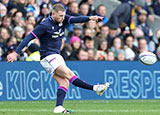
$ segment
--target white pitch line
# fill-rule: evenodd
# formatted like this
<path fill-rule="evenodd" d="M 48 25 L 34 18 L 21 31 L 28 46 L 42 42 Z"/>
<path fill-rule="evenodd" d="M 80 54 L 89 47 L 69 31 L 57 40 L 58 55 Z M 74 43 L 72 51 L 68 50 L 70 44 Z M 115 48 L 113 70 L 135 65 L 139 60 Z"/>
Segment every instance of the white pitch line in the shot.
<path fill-rule="evenodd" d="M 73 110 L 76 112 L 91 112 L 100 113 L 104 112 L 115 113 L 123 113 L 134 112 L 132 113 L 141 112 L 159 112 L 160 114 L 160 110 L 111 110 L 113 109 L 107 110 L 96 110 L 88 109 L 90 110 L 86 109 L 81 109 L 83 110 Z M 46 112 L 50 113 L 54 110 L 48 109 L 0 109 L 0 112 Z"/>

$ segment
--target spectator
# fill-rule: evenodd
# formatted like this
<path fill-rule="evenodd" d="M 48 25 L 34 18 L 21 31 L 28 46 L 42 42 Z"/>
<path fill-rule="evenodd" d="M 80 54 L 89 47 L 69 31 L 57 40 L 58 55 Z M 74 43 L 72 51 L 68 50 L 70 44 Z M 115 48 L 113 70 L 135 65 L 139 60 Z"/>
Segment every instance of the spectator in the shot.
<path fill-rule="evenodd" d="M 79 37 L 75 36 L 74 35 L 71 39 L 70 43 L 72 47 L 73 51 L 78 51 L 80 49 L 81 45 L 81 41 Z"/>
<path fill-rule="evenodd" d="M 109 20 L 107 24 L 109 27 L 109 28 L 113 29 L 122 28 L 126 27 L 127 25 L 130 26 L 131 31 L 132 30 L 134 30 L 136 26 L 136 12 L 139 8 L 140 6 L 140 8 L 144 6 L 145 6 L 145 1 L 138 0 L 134 0 L 135 4 L 134 7 L 132 4 L 124 3 L 120 4 L 113 12 L 110 19 Z"/>
<path fill-rule="evenodd" d="M 24 22 L 23 17 L 22 19 L 23 15 L 21 11 L 16 11 L 13 16 L 13 23 L 12 21 L 13 27 L 19 26 L 23 27 L 25 23 Z"/>
<path fill-rule="evenodd" d="M 127 34 L 124 39 L 126 45 L 134 51 L 135 54 L 136 52 L 137 47 L 133 44 L 134 38 L 135 37 L 131 34 Z"/>
<path fill-rule="evenodd" d="M 9 40 L 10 35 L 7 29 L 3 27 L 1 27 L 0 30 L 0 43 L 3 43 L 1 44 L 6 45 L 8 38 Z"/>
<path fill-rule="evenodd" d="M 80 48 L 78 52 L 78 60 L 81 61 L 88 60 L 88 53 L 86 49 L 84 49 Z"/>
<path fill-rule="evenodd" d="M 96 9 L 94 5 L 92 4 L 94 4 L 94 0 L 82 0 L 79 5 L 80 7 L 82 3 L 83 5 L 85 3 L 89 5 L 89 8 L 88 15 L 95 15 L 96 13 L 95 9 Z"/>
<path fill-rule="evenodd" d="M 132 7 L 128 4 L 127 3 L 123 3 L 121 4 L 115 9 L 111 15 L 111 16 L 107 24 L 108 25 L 110 29 L 112 29 L 116 30 L 116 29 L 121 27 L 122 28 L 126 26 L 127 26 L 128 23 L 130 19 L 131 11 Z"/>
<path fill-rule="evenodd" d="M 70 60 L 77 60 L 78 59 L 77 54 L 78 56 L 78 52 L 81 47 L 81 39 L 80 38 L 76 36 L 72 36 L 71 41 L 70 39 L 70 43 L 72 47 L 72 52 L 70 58 Z"/>
<path fill-rule="evenodd" d="M 103 18 L 103 20 L 98 22 L 99 27 L 100 27 L 108 22 L 108 18 L 106 16 L 106 6 L 102 4 L 100 4 L 99 6 L 98 4 L 97 13 L 98 16 L 102 16 Z"/>
<path fill-rule="evenodd" d="M 94 35 L 92 29 L 89 28 L 85 28 L 84 31 L 83 36 L 88 36 L 92 38 L 94 37 Z"/>
<path fill-rule="evenodd" d="M 112 45 L 110 49 L 109 50 L 109 51 L 113 51 L 116 58 L 117 56 L 117 54 L 118 50 L 123 49 L 123 42 L 120 37 L 115 37 L 112 42 Z"/>
<path fill-rule="evenodd" d="M 0 5 L 0 18 L 4 17 L 7 13 L 7 8 L 5 6 L 5 4 L 4 6 L 1 2 Z"/>
<path fill-rule="evenodd" d="M 11 21 L 12 20 L 10 15 L 7 15 L 3 17 L 2 20 L 2 26 L 10 30 L 11 31 L 12 30 Z"/>
<path fill-rule="evenodd" d="M 75 26 L 74 24 L 73 33 L 71 31 L 68 35 L 68 37 L 76 36 L 82 39 L 83 28 L 80 24 L 76 24 Z"/>
<path fill-rule="evenodd" d="M 145 38 L 141 38 L 140 40 L 139 38 L 138 44 L 139 48 L 138 46 L 137 52 L 136 59 L 138 59 L 138 55 L 143 52 L 148 51 L 148 49 L 147 42 Z"/>
<path fill-rule="evenodd" d="M 18 45 L 23 39 L 23 36 L 24 32 L 23 28 L 19 27 L 21 26 L 16 26 L 14 29 L 14 34 L 16 38 L 17 42 Z"/>
<path fill-rule="evenodd" d="M 100 41 L 98 48 L 98 50 L 106 52 L 108 51 L 108 45 L 107 40 L 104 39 Z"/>
<path fill-rule="evenodd" d="M 39 46 L 35 44 L 31 44 L 27 49 L 27 52 L 29 56 L 24 60 L 28 61 L 40 61 L 40 57 Z"/>
<path fill-rule="evenodd" d="M 87 50 L 88 54 L 88 60 L 93 60 L 91 61 L 95 60 L 95 58 L 94 49 L 89 49 Z"/>
<path fill-rule="evenodd" d="M 109 33 L 109 27 L 105 25 L 103 25 L 100 30 L 100 32 L 95 39 L 95 48 L 98 48 L 98 45 L 101 40 L 107 40 Z"/>
<path fill-rule="evenodd" d="M 107 41 L 104 39 L 100 41 L 96 55 L 95 60 L 107 60 L 107 57 L 108 45 Z"/>
<path fill-rule="evenodd" d="M 147 12 L 144 10 L 142 9 L 138 12 L 140 13 L 138 17 L 139 22 L 139 26 L 138 27 L 143 31 L 144 35 L 144 37 L 147 41 L 148 44 L 152 38 L 153 34 L 152 30 L 151 29 L 147 23 Z"/>
<path fill-rule="evenodd" d="M 120 61 L 125 61 L 125 54 L 124 50 L 121 49 L 117 51 L 117 60 Z"/>
<path fill-rule="evenodd" d="M 39 4 L 37 5 L 40 5 L 44 3 L 48 4 L 49 8 L 49 11 L 53 10 L 52 9 L 52 5 L 50 1 L 52 0 L 42 0 L 42 2 L 41 3 L 38 1 L 36 2 L 41 4 Z"/>
<path fill-rule="evenodd" d="M 36 20 L 34 16 L 29 16 L 25 19 L 27 20 L 25 22 L 27 27 L 28 24 L 32 24 L 34 27 L 36 24 Z"/>
<path fill-rule="evenodd" d="M 114 61 L 115 59 L 114 52 L 113 51 L 109 51 L 108 54 L 108 58 L 107 56 L 108 61 Z"/>
<path fill-rule="evenodd" d="M 86 49 L 94 49 L 94 42 L 93 38 L 89 37 L 90 36 L 86 36 L 83 38 L 84 42 L 83 47 Z"/>
<path fill-rule="evenodd" d="M 89 5 L 86 3 L 84 3 L 80 5 L 80 9 L 78 10 L 80 10 L 80 14 L 84 16 L 88 16 L 89 14 Z"/>
<path fill-rule="evenodd" d="M 68 6 L 68 9 L 66 13 L 69 15 L 75 16 L 79 16 L 79 10 L 78 3 L 76 2 L 70 2 Z"/>
<path fill-rule="evenodd" d="M 46 18 L 48 17 L 49 13 L 49 8 L 48 4 L 44 3 L 42 4 L 41 4 L 40 8 L 41 10 L 39 16 L 37 18 L 37 22 L 38 24 Z"/>

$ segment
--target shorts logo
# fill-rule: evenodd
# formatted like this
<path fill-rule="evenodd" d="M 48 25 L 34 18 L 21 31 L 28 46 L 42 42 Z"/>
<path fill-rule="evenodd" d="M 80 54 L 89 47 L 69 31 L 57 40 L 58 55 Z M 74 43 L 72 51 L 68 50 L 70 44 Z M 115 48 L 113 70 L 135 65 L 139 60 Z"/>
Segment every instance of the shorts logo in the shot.
<path fill-rule="evenodd" d="M 52 26 L 52 30 L 54 30 L 54 26 Z"/>

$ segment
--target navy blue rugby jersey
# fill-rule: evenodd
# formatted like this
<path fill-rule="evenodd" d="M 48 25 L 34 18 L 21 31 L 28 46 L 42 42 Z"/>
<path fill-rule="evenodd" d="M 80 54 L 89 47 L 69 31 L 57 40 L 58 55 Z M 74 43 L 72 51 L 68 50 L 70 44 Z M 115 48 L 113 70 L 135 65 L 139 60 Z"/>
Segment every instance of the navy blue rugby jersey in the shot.
<path fill-rule="evenodd" d="M 89 21 L 89 17 L 87 16 L 79 16 L 75 17 L 67 15 L 66 14 L 64 21 L 61 23 L 57 23 L 53 20 L 50 15 L 48 18 L 47 18 L 42 22 L 38 25 L 36 27 L 25 39 L 21 42 L 16 51 L 18 53 L 20 53 L 21 49 L 28 44 L 29 41 L 35 38 L 38 38 L 40 41 L 41 45 L 40 49 L 41 59 L 49 55 L 54 54 L 59 54 L 62 42 L 63 36 L 64 38 L 64 34 L 65 26 L 69 23 L 80 23 Z"/>

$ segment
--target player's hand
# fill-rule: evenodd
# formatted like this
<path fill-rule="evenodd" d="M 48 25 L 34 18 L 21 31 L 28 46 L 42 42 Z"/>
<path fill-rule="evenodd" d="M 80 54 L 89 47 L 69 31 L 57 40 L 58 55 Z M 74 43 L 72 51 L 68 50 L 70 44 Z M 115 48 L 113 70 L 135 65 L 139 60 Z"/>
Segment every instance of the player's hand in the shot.
<path fill-rule="evenodd" d="M 17 59 L 18 55 L 16 52 L 13 52 L 7 55 L 7 61 L 8 59 L 7 63 L 15 61 Z"/>
<path fill-rule="evenodd" d="M 97 21 L 101 20 L 102 22 L 103 18 L 104 17 L 98 16 L 90 16 L 89 19 L 92 20 Z"/>

